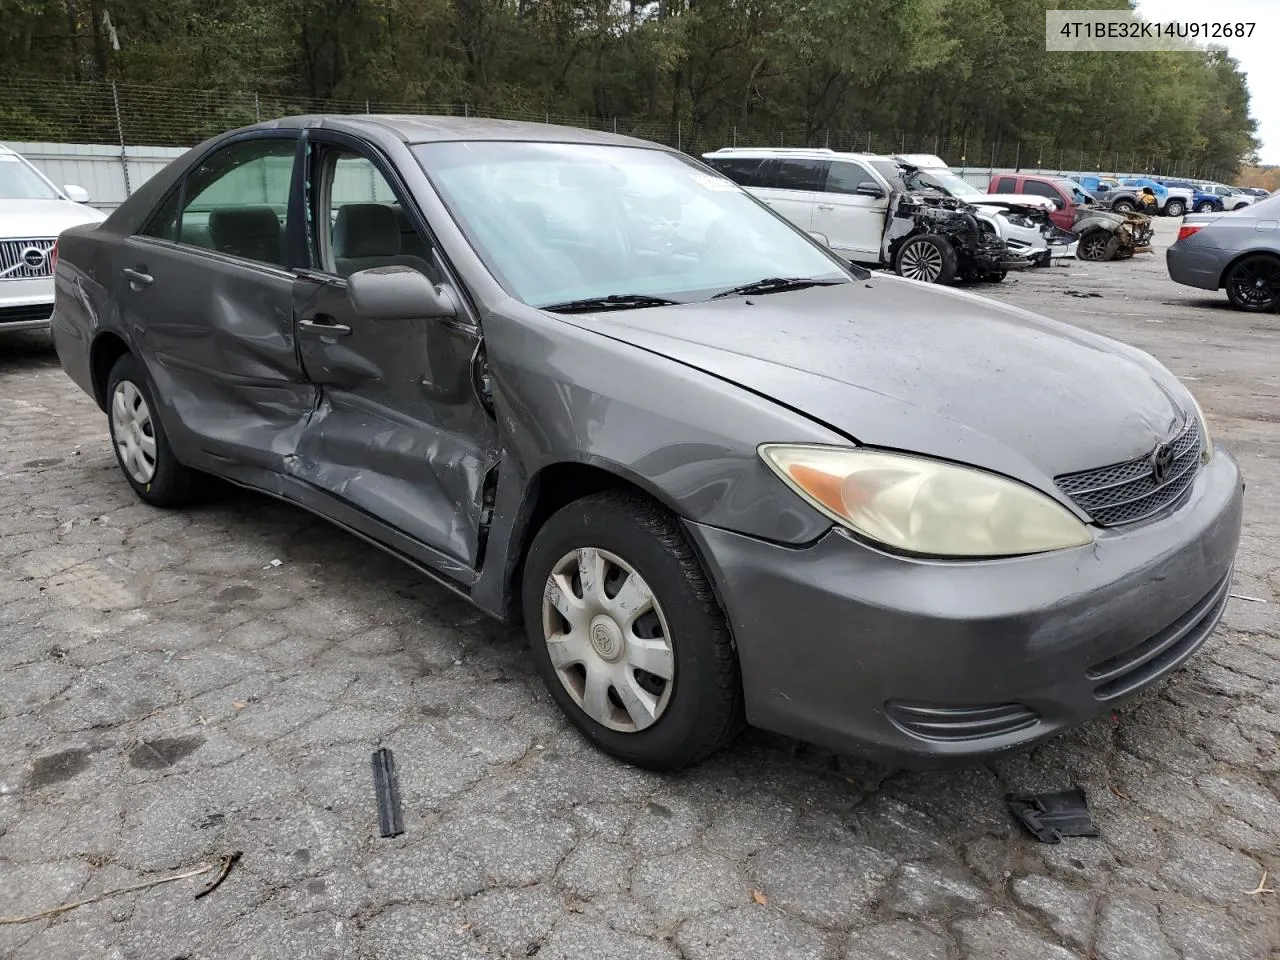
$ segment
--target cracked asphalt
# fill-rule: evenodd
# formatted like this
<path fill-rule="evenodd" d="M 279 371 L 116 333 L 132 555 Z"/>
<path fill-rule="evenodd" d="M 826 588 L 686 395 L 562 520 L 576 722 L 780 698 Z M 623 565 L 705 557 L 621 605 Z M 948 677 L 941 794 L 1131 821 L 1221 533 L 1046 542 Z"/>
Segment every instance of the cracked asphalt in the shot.
<path fill-rule="evenodd" d="M 235 958 L 471 960 L 503 957 L 766 960 L 1276 960 L 1280 945 L 1280 853 L 1280 318 L 1236 314 L 1224 299 L 1171 284 L 1160 252 L 1123 263 L 1061 265 L 979 290 L 1149 349 L 1195 389 L 1217 438 L 1240 458 L 1248 482 L 1245 529 L 1233 594 L 1223 625 L 1189 666 L 1135 701 L 1035 750 L 969 769 L 917 774 L 876 767 L 754 731 L 726 751 L 675 777 L 628 769 L 592 750 L 568 727 L 543 691 L 521 639 L 368 546 L 299 510 L 241 492 L 186 512 L 161 512 L 137 503 L 112 460 L 103 415 L 63 375 L 45 339 L 28 335 L 0 336 L 0 917 L 25 915 L 196 868 L 238 849 L 244 856 L 212 895 L 193 900 L 212 873 L 111 897 L 36 922 L 0 925 L 0 956 L 17 960 Z M 1014 826 L 1002 805 L 1006 791 L 1060 789 L 1075 783 L 1085 788 L 1102 837 L 1042 846 Z M 406 833 L 379 839 L 369 754 L 388 745 L 398 761 Z M 1159 221 L 1159 245 L 1170 242 L 1177 222 Z"/>

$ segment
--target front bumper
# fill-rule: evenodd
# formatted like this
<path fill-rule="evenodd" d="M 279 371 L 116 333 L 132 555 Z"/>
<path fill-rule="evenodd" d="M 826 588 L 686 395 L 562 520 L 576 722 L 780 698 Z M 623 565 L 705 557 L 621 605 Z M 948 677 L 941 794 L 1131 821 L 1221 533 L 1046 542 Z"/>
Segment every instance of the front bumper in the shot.
<path fill-rule="evenodd" d="M 0 280 L 0 333 L 11 331 L 31 329 L 48 329 L 54 302 L 54 283 L 52 277 L 14 280 Z"/>
<path fill-rule="evenodd" d="M 1090 547 L 1029 557 L 979 562 L 926 561 L 889 555 L 835 529 L 807 548 L 789 548 L 694 523 L 687 525 L 720 592 L 737 643 L 749 723 L 837 750 L 895 764 L 918 767 L 981 757 L 1030 744 L 1080 723 L 1181 665 L 1216 626 L 1225 605 L 1241 526 L 1242 482 L 1235 460 L 1220 450 L 1199 475 L 1182 504 L 1154 521 L 1100 531 Z"/>

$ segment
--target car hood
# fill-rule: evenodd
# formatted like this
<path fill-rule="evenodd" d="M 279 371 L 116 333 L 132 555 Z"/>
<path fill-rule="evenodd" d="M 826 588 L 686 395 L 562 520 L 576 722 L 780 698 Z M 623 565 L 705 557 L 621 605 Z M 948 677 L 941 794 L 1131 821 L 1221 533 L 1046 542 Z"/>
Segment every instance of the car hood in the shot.
<path fill-rule="evenodd" d="M 1049 210 L 1053 209 L 1053 203 L 1047 198 L 1037 197 L 1033 195 L 1013 194 L 985 194 L 969 198 L 969 202 L 978 205 L 985 205 L 1005 207 L 1009 209 L 1026 208 Z"/>
<path fill-rule="evenodd" d="M 0 199 L 0 238 L 54 238 L 65 229 L 82 224 L 101 222 L 106 216 L 94 208 L 67 200 L 59 199 Z"/>
<path fill-rule="evenodd" d="M 566 321 L 684 363 L 792 408 L 863 444 L 907 451 L 973 464 L 1011 476 L 1057 495 L 1051 479 L 1056 475 L 1121 462 L 1151 451 L 1192 415 L 1185 390 L 1165 368 L 1141 351 L 1037 315 L 970 294 L 892 277 L 875 276 L 871 280 L 791 292 L 651 309 L 563 317 Z M 768 436 L 760 442 L 785 442 L 788 437 Z"/>

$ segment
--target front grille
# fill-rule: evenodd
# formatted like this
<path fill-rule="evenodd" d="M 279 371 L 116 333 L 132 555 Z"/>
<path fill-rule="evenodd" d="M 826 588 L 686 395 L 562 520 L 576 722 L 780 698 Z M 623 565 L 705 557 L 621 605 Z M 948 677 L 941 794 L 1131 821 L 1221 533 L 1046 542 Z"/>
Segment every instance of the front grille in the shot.
<path fill-rule="evenodd" d="M 33 239 L 10 239 L 0 240 L 0 281 L 40 278 L 52 276 L 48 255 L 55 242 L 54 238 L 35 238 Z"/>
<path fill-rule="evenodd" d="M 1035 726 L 1039 721 L 1038 715 L 1026 705 L 1014 703 L 978 706 L 949 706 L 891 701 L 886 704 L 886 711 L 893 722 L 907 732 L 924 739 L 946 742 L 971 741 L 999 736 Z"/>
<path fill-rule="evenodd" d="M 12 307 L 0 307 L 0 330 L 7 324 L 49 320 L 53 309 L 52 304 L 45 303 Z"/>
<path fill-rule="evenodd" d="M 1109 700 L 1129 694 L 1172 669 L 1188 657 L 1205 641 L 1219 621 L 1228 599 L 1231 577 L 1229 573 L 1186 613 L 1161 632 L 1117 655 L 1096 664 L 1085 673 L 1096 685 L 1093 696 L 1099 700 Z"/>
<path fill-rule="evenodd" d="M 1192 420 L 1172 442 L 1172 460 L 1163 481 L 1157 481 L 1152 453 L 1127 461 L 1088 471 L 1062 475 L 1054 479 L 1059 488 L 1096 523 L 1103 526 L 1113 526 L 1142 520 L 1177 502 L 1191 486 L 1200 463 L 1202 444 L 1198 423 Z"/>

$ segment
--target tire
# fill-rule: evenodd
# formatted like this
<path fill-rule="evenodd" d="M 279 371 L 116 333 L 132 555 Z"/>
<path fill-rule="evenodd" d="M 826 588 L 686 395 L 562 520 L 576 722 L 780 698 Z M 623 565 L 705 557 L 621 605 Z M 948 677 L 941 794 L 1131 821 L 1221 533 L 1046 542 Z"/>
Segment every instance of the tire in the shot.
<path fill-rule="evenodd" d="M 1216 205 L 1210 201 L 1202 201 L 1194 206 L 1194 212 L 1199 213 L 1212 212 L 1216 210 Z"/>
<path fill-rule="evenodd" d="M 1048 268 L 1052 266 L 1052 252 L 1047 250 L 1036 257 L 1034 261 L 1033 261 L 1036 268 Z"/>
<path fill-rule="evenodd" d="M 699 561 L 675 518 L 654 502 L 635 494 L 615 490 L 571 502 L 546 521 L 535 537 L 526 560 L 522 580 L 522 609 L 535 663 L 551 695 L 572 722 L 598 747 L 624 762 L 664 772 L 687 766 L 730 743 L 745 726 L 740 676 L 729 628 Z M 609 615 L 609 606 L 590 602 L 593 595 L 608 603 L 628 590 L 628 600 L 636 602 L 628 587 L 633 577 L 650 590 L 651 608 L 626 626 Z M 639 668 L 631 658 L 647 652 L 646 663 L 671 670 L 669 679 Z M 576 630 L 560 611 L 583 609 L 577 641 L 569 642 Z M 601 590 L 582 585 L 583 551 L 589 551 L 586 562 Z M 626 684 L 639 710 L 626 710 L 618 683 Z M 668 653 L 655 655 L 654 641 L 665 641 Z M 590 686 L 602 691 L 592 705 Z M 564 607 L 552 599 L 558 592 Z"/>
<path fill-rule="evenodd" d="M 1251 254 L 1244 257 L 1231 266 L 1224 277 L 1224 283 L 1229 301 L 1236 308 L 1250 313 L 1280 312 L 1280 258 L 1267 254 Z"/>
<path fill-rule="evenodd" d="M 1165 209 L 1165 214 L 1170 217 L 1182 217 L 1186 212 L 1186 205 L 1183 201 L 1176 199 L 1172 199 L 1167 202 Z"/>
<path fill-rule="evenodd" d="M 125 354 L 116 362 L 108 378 L 106 395 L 108 421 L 113 450 L 122 473 L 139 498 L 151 505 L 164 508 L 183 506 L 199 498 L 206 490 L 207 477 L 180 464 L 174 456 L 158 414 L 158 409 L 149 380 L 139 362 L 131 354 Z"/>
<path fill-rule="evenodd" d="M 1137 205 L 1131 200 L 1126 198 L 1115 202 L 1112 208 L 1114 211 L 1122 213 L 1132 213 L 1137 211 Z"/>
<path fill-rule="evenodd" d="M 1097 228 L 1086 233 L 1078 240 L 1076 258 L 1087 261 L 1102 262 L 1114 259 L 1119 248 L 1119 240 L 1116 236 L 1101 228 Z"/>
<path fill-rule="evenodd" d="M 958 260 L 954 247 L 943 237 L 931 234 L 920 234 L 907 239 L 899 248 L 894 259 L 894 270 L 900 276 L 931 283 L 948 284 L 954 281 L 958 268 Z"/>

